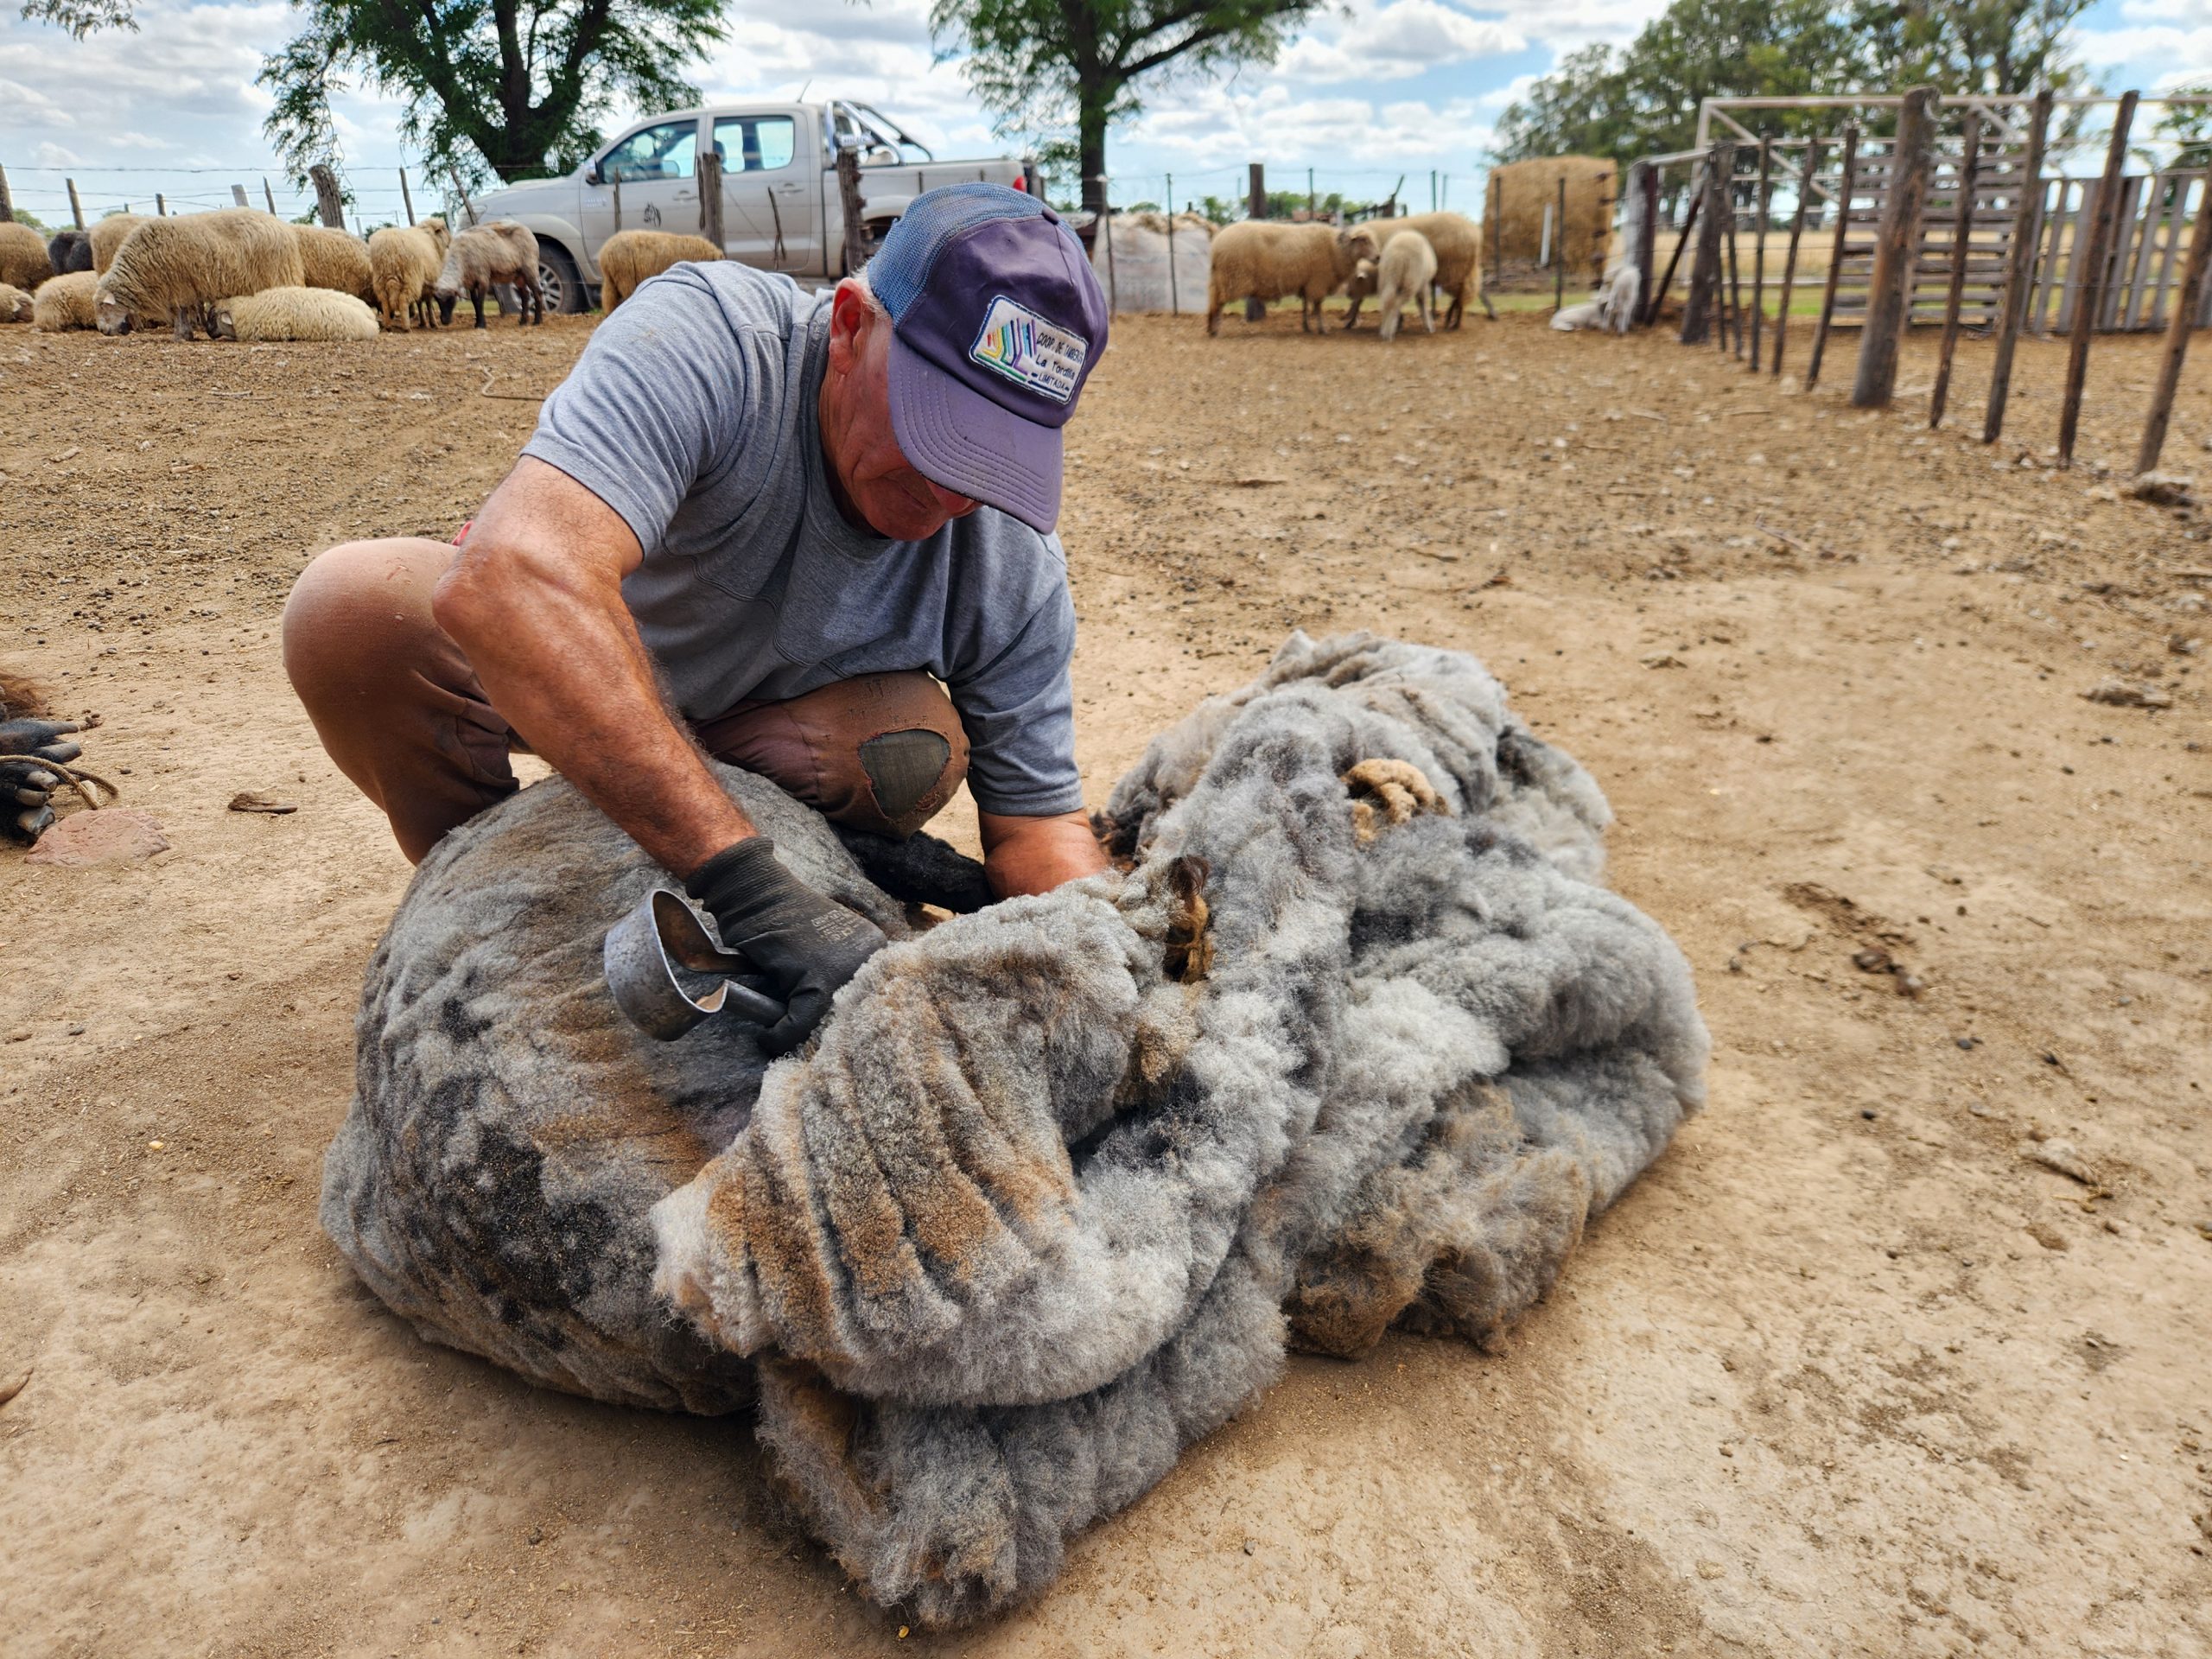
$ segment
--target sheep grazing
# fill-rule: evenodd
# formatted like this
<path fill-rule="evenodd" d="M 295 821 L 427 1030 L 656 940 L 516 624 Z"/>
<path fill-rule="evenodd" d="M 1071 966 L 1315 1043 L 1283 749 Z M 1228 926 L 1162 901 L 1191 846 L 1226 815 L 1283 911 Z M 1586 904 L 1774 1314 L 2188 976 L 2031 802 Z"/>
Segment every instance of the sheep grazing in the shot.
<path fill-rule="evenodd" d="M 602 279 L 601 309 L 608 315 L 645 281 L 684 262 L 721 261 L 725 256 L 713 243 L 701 237 L 645 230 L 628 230 L 615 233 L 602 246 L 597 257 Z"/>
<path fill-rule="evenodd" d="M 372 302 L 376 297 L 371 263 L 365 244 L 344 230 L 309 226 L 294 226 L 292 229 L 299 247 L 307 288 L 335 291 Z"/>
<path fill-rule="evenodd" d="M 354 296 L 322 287 L 277 287 L 225 300 L 213 308 L 210 333 L 216 338 L 251 342 L 281 341 L 354 341 L 377 339 L 380 331 L 376 314 L 368 304 Z"/>
<path fill-rule="evenodd" d="M 75 329 L 91 329 L 97 326 L 95 296 L 99 276 L 88 270 L 51 278 L 35 293 L 32 322 L 41 332 L 61 332 Z"/>
<path fill-rule="evenodd" d="M 449 323 L 456 301 L 465 293 L 474 306 L 476 328 L 485 328 L 484 300 L 496 285 L 510 284 L 522 290 L 518 326 L 543 322 L 543 295 L 538 278 L 537 238 L 526 227 L 511 221 L 500 221 L 465 230 L 452 238 L 435 285 L 441 322 Z"/>
<path fill-rule="evenodd" d="M 1387 342 L 1395 337 L 1403 307 L 1408 298 L 1414 300 L 1427 333 L 1433 334 L 1435 328 L 1431 288 L 1437 271 L 1438 260 L 1428 240 L 1418 232 L 1402 231 L 1390 237 L 1374 268 L 1380 308 L 1380 337 Z M 1362 261 L 1362 270 L 1367 270 L 1367 262 Z"/>
<path fill-rule="evenodd" d="M 1362 226 L 1340 232 L 1325 225 L 1246 220 L 1224 226 L 1211 243 L 1207 317 L 1207 333 L 1217 336 L 1222 309 L 1236 300 L 1249 298 L 1268 302 L 1295 294 L 1302 299 L 1301 332 L 1310 331 L 1318 322 L 1322 302 L 1351 277 L 1360 257 L 1371 257 L 1372 248 Z"/>
<path fill-rule="evenodd" d="M 372 232 L 367 246 L 372 280 L 372 297 L 385 324 L 404 332 L 415 325 L 431 326 L 435 319 L 435 289 L 450 236 L 443 218 L 432 216 L 409 228 L 389 227 Z"/>
<path fill-rule="evenodd" d="M 233 296 L 253 294 L 268 288 L 303 286 L 302 261 L 292 226 L 259 210 L 232 208 L 212 213 L 151 219 L 139 225 L 119 248 L 107 272 L 97 279 L 96 316 L 101 333 L 113 334 L 128 332 L 135 318 L 168 318 L 177 339 L 190 339 L 207 309 Z"/>
<path fill-rule="evenodd" d="M 0 325 L 26 323 L 33 321 L 35 304 L 34 296 L 9 283 L 0 283 Z"/>
<path fill-rule="evenodd" d="M 1381 245 L 1403 231 L 1417 232 L 1428 240 L 1438 264 L 1435 284 L 1452 296 L 1443 323 L 1447 329 L 1459 327 L 1467 303 L 1478 302 L 1494 320 L 1496 314 L 1482 288 L 1482 240 L 1480 226 L 1463 215 L 1447 211 L 1376 221 L 1354 227 L 1371 231 Z M 1361 303 L 1366 292 L 1355 281 L 1345 327 L 1356 327 Z"/>
<path fill-rule="evenodd" d="M 30 292 L 56 274 L 49 260 L 48 245 L 30 226 L 13 220 L 0 221 L 0 281 Z"/>
<path fill-rule="evenodd" d="M 104 275 L 110 268 L 121 245 L 138 226 L 149 221 L 148 216 L 123 213 L 110 215 L 96 222 L 86 233 L 91 251 L 91 268 L 95 273 Z"/>
<path fill-rule="evenodd" d="M 48 243 L 48 259 L 54 275 L 61 275 L 92 269 L 89 232 L 71 228 L 58 232 Z"/>

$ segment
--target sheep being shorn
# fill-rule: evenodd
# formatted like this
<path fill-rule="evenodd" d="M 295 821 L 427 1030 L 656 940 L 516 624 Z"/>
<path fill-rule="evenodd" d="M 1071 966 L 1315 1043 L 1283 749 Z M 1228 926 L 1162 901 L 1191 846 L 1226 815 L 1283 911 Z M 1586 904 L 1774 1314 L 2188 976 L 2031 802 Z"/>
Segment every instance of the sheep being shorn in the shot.
<path fill-rule="evenodd" d="M 55 274 L 49 257 L 48 243 L 29 226 L 14 220 L 0 220 L 0 282 L 31 292 Z"/>
<path fill-rule="evenodd" d="M 725 1017 L 664 1045 L 626 1025 L 599 973 L 607 928 L 667 878 L 565 782 L 528 787 L 449 835 L 427 859 L 369 966 L 359 1021 L 358 1094 L 326 1160 L 321 1221 L 368 1285 L 423 1333 L 604 1401 L 751 1415 L 772 1480 L 868 1596 L 936 1626 L 993 1612 L 1052 1582 L 1071 1537 L 1148 1491 L 1188 1446 L 1249 1404 L 1281 1372 L 1287 1344 L 1355 1357 L 1395 1325 L 1484 1342 L 1548 1293 L 1591 1218 L 1614 1202 L 1702 1100 L 1707 1040 L 1686 963 L 1658 926 L 1598 883 L 1608 809 L 1588 775 L 1510 713 L 1500 685 L 1468 656 L 1366 637 L 1294 637 L 1258 680 L 1164 733 L 1112 793 L 1099 825 L 1129 867 L 914 932 L 815 815 L 760 779 L 717 772 L 798 875 L 875 920 L 894 941 L 843 990 L 812 1049 L 771 1066 L 744 1026 Z"/>
<path fill-rule="evenodd" d="M 1401 230 L 1391 236 L 1375 266 L 1382 339 L 1387 342 L 1395 337 L 1404 304 L 1409 298 L 1416 303 L 1426 332 L 1433 334 L 1435 329 L 1431 288 L 1437 273 L 1438 260 L 1427 239 L 1418 232 Z"/>
<path fill-rule="evenodd" d="M 302 287 L 303 270 L 297 242 L 286 223 L 258 210 L 232 208 L 212 213 L 149 219 L 130 232 L 96 288 L 97 325 L 105 334 L 125 333 L 137 317 L 168 318 L 178 339 L 190 339 L 208 310 L 226 298 L 276 287 Z"/>
<path fill-rule="evenodd" d="M 89 232 L 71 228 L 56 232 L 48 242 L 48 259 L 54 275 L 63 275 L 92 269 Z"/>
<path fill-rule="evenodd" d="M 30 323 L 34 321 L 35 302 L 34 296 L 9 283 L 0 283 L 0 325 Z"/>
<path fill-rule="evenodd" d="M 474 307 L 476 328 L 485 328 L 484 301 L 496 285 L 506 284 L 519 289 L 518 327 L 543 321 L 543 295 L 538 278 L 537 238 L 526 227 L 511 221 L 500 221 L 465 230 L 453 238 L 435 285 L 442 322 L 449 323 L 456 301 L 465 293 Z"/>
<path fill-rule="evenodd" d="M 91 269 L 97 274 L 105 274 L 110 268 L 122 245 L 139 225 L 148 222 L 149 216 L 118 212 L 94 222 L 86 233 L 92 257 Z"/>
<path fill-rule="evenodd" d="M 251 296 L 233 296 L 213 308 L 210 332 L 214 337 L 248 342 L 290 341 L 359 341 L 376 339 L 380 332 L 376 315 L 365 302 L 350 294 L 315 286 L 272 288 Z"/>
<path fill-rule="evenodd" d="M 601 311 L 609 315 L 644 282 L 683 263 L 721 261 L 725 255 L 712 242 L 702 237 L 646 230 L 625 230 L 609 238 L 598 252 L 601 279 Z"/>
<path fill-rule="evenodd" d="M 443 218 L 432 216 L 409 228 L 388 227 L 373 232 L 366 246 L 372 270 L 372 296 L 385 325 L 404 331 L 414 326 L 432 327 L 436 315 L 435 287 L 449 238 Z"/>
<path fill-rule="evenodd" d="M 1301 332 L 1317 327 L 1322 302 L 1351 276 L 1360 257 L 1371 257 L 1376 247 L 1362 226 L 1339 232 L 1327 225 L 1248 220 L 1224 226 L 1213 238 L 1211 248 L 1206 321 L 1208 334 L 1218 334 L 1223 308 L 1246 297 L 1267 302 L 1294 294 L 1302 299 Z"/>
<path fill-rule="evenodd" d="M 62 332 L 75 329 L 90 329 L 96 327 L 95 290 L 100 277 L 90 271 L 82 271 L 49 279 L 35 293 L 32 321 L 41 332 Z"/>
<path fill-rule="evenodd" d="M 293 226 L 292 230 L 300 249 L 305 287 L 336 291 L 372 302 L 377 298 L 367 247 L 360 239 L 342 230 L 317 226 Z"/>

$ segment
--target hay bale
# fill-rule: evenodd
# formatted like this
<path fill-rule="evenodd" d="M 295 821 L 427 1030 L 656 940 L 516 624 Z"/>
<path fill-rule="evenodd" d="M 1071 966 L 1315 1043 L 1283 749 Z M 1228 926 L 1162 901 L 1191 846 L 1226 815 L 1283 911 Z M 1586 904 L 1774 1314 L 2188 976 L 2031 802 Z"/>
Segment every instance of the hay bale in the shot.
<path fill-rule="evenodd" d="M 1609 159 L 1587 156 L 1535 158 L 1497 167 L 1489 174 L 1485 212 L 1485 255 L 1491 286 L 1552 281 L 1551 268 L 1542 261 L 1546 208 L 1557 209 L 1560 180 L 1567 181 L 1563 238 L 1567 285 L 1576 288 L 1596 284 L 1603 276 L 1611 245 L 1612 207 L 1618 195 L 1618 164 Z"/>

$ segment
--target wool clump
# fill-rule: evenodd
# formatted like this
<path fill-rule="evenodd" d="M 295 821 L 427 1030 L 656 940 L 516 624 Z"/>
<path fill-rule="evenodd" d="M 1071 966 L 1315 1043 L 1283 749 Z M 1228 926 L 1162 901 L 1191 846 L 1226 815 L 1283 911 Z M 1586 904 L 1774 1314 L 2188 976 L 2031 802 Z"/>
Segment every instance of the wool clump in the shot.
<path fill-rule="evenodd" d="M 1608 807 L 1587 772 L 1512 715 L 1498 683 L 1469 656 L 1363 636 L 1292 638 L 1262 677 L 1166 731 L 1114 791 L 1098 824 L 1124 868 L 915 931 L 818 817 L 755 777 L 720 773 L 797 874 L 875 920 L 893 941 L 846 987 L 812 1048 L 772 1065 L 731 1020 L 660 1046 L 625 1025 L 597 971 L 605 930 L 664 877 L 565 784 L 530 788 L 448 836 L 425 862 L 370 967 L 359 1024 L 358 1096 L 326 1162 L 323 1224 L 370 1287 L 421 1330 L 554 1386 L 623 1402 L 715 1412 L 747 1405 L 778 1488 L 867 1594 L 937 1626 L 992 1613 L 1052 1582 L 1070 1539 L 1156 1484 L 1179 1455 L 1274 1380 L 1288 1346 L 1356 1357 L 1395 1325 L 1484 1344 L 1548 1293 L 1581 1236 L 1702 1103 L 1707 1043 L 1686 962 L 1659 926 L 1599 884 Z"/>

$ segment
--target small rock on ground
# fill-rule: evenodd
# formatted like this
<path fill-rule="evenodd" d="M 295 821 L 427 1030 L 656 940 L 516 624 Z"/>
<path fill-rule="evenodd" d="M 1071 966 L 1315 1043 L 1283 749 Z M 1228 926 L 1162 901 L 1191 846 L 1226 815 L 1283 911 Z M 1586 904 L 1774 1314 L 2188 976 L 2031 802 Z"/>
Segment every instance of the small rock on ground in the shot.
<path fill-rule="evenodd" d="M 46 831 L 26 857 L 26 862 L 69 868 L 111 866 L 142 861 L 171 846 L 160 823 L 151 814 L 131 809 L 107 808 L 73 813 Z"/>

